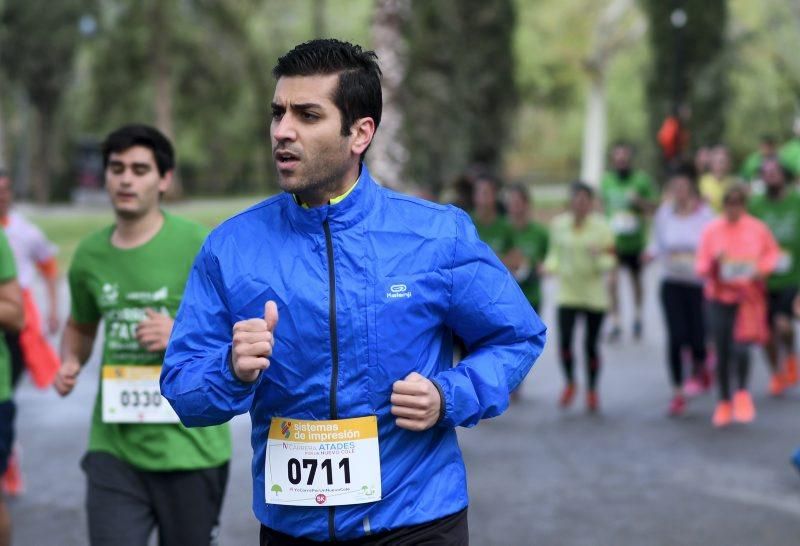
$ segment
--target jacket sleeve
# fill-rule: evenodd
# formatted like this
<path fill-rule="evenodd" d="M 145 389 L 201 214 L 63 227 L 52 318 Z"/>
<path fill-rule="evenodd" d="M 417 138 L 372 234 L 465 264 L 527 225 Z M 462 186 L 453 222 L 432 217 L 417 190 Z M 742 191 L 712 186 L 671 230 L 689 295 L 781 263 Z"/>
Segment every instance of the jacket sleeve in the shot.
<path fill-rule="evenodd" d="M 695 267 L 697 275 L 703 278 L 709 278 L 712 274 L 712 270 L 715 258 L 712 254 L 711 245 L 711 232 L 708 223 L 702 232 L 696 252 L 696 260 Z"/>
<path fill-rule="evenodd" d="M 467 356 L 456 366 L 440 372 L 431 378 L 440 390 L 444 411 L 439 423 L 442 426 L 474 426 L 481 419 L 499 415 L 508 407 L 510 391 L 519 385 L 542 351 L 545 341 L 545 327 L 526 299 L 511 275 L 486 244 L 481 242 L 471 221 L 463 212 L 457 211 L 457 231 L 452 267 L 450 302 L 446 323 L 467 345 Z"/>
<path fill-rule="evenodd" d="M 233 320 L 228 307 L 218 261 L 208 247 L 208 240 L 196 258 L 188 279 L 183 298 L 177 314 L 166 353 L 160 381 L 162 395 L 167 398 L 185 426 L 206 426 L 224 423 L 236 415 L 247 412 L 250 408 L 254 394 L 263 374 L 253 383 L 244 383 L 233 375 L 230 360 Z"/>
<path fill-rule="evenodd" d="M 759 258 L 757 267 L 760 274 L 764 276 L 769 276 L 776 268 L 780 259 L 781 253 L 781 249 L 769 228 L 764 224 L 762 228 L 763 238 L 763 251 Z"/>

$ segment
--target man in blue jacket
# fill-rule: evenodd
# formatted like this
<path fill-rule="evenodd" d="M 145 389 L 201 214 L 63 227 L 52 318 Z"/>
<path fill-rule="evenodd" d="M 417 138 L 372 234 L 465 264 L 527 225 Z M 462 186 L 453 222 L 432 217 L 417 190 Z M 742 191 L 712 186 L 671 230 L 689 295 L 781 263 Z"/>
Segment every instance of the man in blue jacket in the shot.
<path fill-rule="evenodd" d="M 361 544 L 468 544 L 466 471 L 457 443 L 455 426 L 470 426 L 506 410 L 510 393 L 524 378 L 543 348 L 546 330 L 509 273 L 478 236 L 468 216 L 460 210 L 393 193 L 377 185 L 362 161 L 381 118 L 380 70 L 374 53 L 337 40 L 317 40 L 300 45 L 279 59 L 273 73 L 278 81 L 272 103 L 271 141 L 282 193 L 254 206 L 222 224 L 211 233 L 197 257 L 174 326 L 161 378 L 161 388 L 186 426 L 217 425 L 249 410 L 252 421 L 254 511 L 261 524 L 261 544 L 299 544 L 305 541 L 357 541 Z M 469 355 L 456 366 L 452 365 L 452 334 L 464 339 Z"/>

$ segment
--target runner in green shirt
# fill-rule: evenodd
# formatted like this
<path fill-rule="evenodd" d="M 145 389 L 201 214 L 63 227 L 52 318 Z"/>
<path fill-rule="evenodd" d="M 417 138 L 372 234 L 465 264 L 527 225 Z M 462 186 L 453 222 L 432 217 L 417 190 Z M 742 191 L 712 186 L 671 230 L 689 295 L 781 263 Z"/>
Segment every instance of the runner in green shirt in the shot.
<path fill-rule="evenodd" d="M 740 170 L 740 175 L 742 179 L 748 182 L 752 182 L 759 177 L 762 164 L 765 158 L 772 158 L 776 156 L 777 152 L 775 138 L 771 135 L 762 135 L 759 142 L 759 150 L 752 152 L 745 160 Z M 755 193 L 761 193 L 759 190 Z"/>
<path fill-rule="evenodd" d="M 615 244 L 619 265 L 629 271 L 633 282 L 635 311 L 633 326 L 633 333 L 636 340 L 642 336 L 642 311 L 643 292 L 641 276 L 642 267 L 641 256 L 646 245 L 648 216 L 655 208 L 657 197 L 657 191 L 650 177 L 645 173 L 632 167 L 633 151 L 630 144 L 621 142 L 614 145 L 611 152 L 612 169 L 605 174 L 601 182 L 601 198 L 605 212 L 615 236 Z M 617 290 L 618 276 L 616 272 L 610 276 L 611 310 L 612 328 L 610 338 L 614 340 L 618 339 L 621 333 Z"/>
<path fill-rule="evenodd" d="M 514 275 L 527 298 L 536 311 L 540 312 L 541 296 L 540 269 L 548 250 L 549 235 L 546 227 L 531 220 L 531 209 L 530 198 L 527 188 L 521 185 L 514 185 L 508 188 L 506 197 L 507 209 L 509 214 L 511 238 L 511 248 L 505 257 L 504 261 Z"/>
<path fill-rule="evenodd" d="M 503 257 L 511 248 L 512 242 L 511 228 L 508 222 L 498 211 L 498 204 L 499 182 L 488 175 L 482 175 L 476 179 L 473 192 L 473 199 L 475 207 L 472 218 L 481 240 L 488 244 L 499 257 Z"/>
<path fill-rule="evenodd" d="M 766 194 L 752 198 L 750 205 L 750 213 L 767 224 L 781 248 L 781 256 L 775 271 L 767 280 L 768 298 L 768 316 L 772 335 L 766 349 L 772 376 L 770 382 L 770 393 L 777 397 L 786 388 L 798 382 L 798 364 L 792 319 L 793 313 L 792 305 L 800 284 L 800 194 L 786 183 L 791 179 L 790 171 L 775 158 L 766 158 L 761 166 L 761 176 L 765 184 Z M 783 360 L 779 366 L 780 353 L 783 353 Z"/>
<path fill-rule="evenodd" d="M 145 544 L 154 527 L 158 527 L 161 545 L 208 544 L 216 532 L 231 451 L 228 426 L 186 429 L 161 395 L 158 384 L 164 353 L 191 265 L 206 235 L 206 228 L 161 211 L 160 197 L 170 184 L 175 163 L 171 144 L 160 132 L 148 126 L 130 125 L 113 132 L 103 145 L 106 185 L 115 213 L 116 223 L 84 239 L 75 252 L 68 276 L 72 301 L 71 313 L 62 342 L 62 365 L 54 386 L 62 396 L 72 391 L 82 365 L 89 359 L 101 319 L 104 326 L 104 341 L 100 371 L 100 385 L 95 401 L 88 452 L 81 463 L 88 478 L 87 503 L 91 545 L 119 544 L 133 536 L 129 544 Z"/>
<path fill-rule="evenodd" d="M 4 231 L 0 228 L 0 329 L 17 332 L 23 328 L 24 318 L 21 289 L 16 279 L 17 274 L 13 255 Z M 14 428 L 15 406 L 12 399 L 11 376 L 11 358 L 5 340 L 5 336 L 0 333 L 0 476 L 6 471 L 14 439 Z M 11 543 L 11 525 L 10 516 L 4 498 L 0 494 L 0 544 L 6 545 Z"/>
<path fill-rule="evenodd" d="M 794 178 L 800 175 L 800 116 L 794 120 L 793 129 L 793 137 L 782 146 L 778 152 L 778 156 L 782 164 L 791 170 Z"/>

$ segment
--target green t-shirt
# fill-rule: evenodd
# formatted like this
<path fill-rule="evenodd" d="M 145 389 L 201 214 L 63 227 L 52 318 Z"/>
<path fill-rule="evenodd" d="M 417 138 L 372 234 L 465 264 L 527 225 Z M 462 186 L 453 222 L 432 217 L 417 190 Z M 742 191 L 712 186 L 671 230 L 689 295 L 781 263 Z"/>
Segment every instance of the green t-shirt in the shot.
<path fill-rule="evenodd" d="M 9 350 L 6 343 L 4 335 L 0 331 L 0 403 L 11 399 L 12 392 L 11 383 L 11 362 Z M 13 254 L 4 231 L 0 228 L 0 283 L 5 283 L 14 280 L 17 275 Z"/>
<path fill-rule="evenodd" d="M 494 252 L 499 256 L 503 255 L 511 248 L 512 240 L 511 226 L 505 218 L 498 215 L 493 223 L 489 224 L 482 224 L 475 214 L 472 218 L 480 238 L 484 242 L 491 247 Z"/>
<path fill-rule="evenodd" d="M 781 163 L 791 170 L 794 176 L 800 175 L 800 137 L 795 137 L 782 146 L 779 152 L 779 159 Z"/>
<path fill-rule="evenodd" d="M 110 226 L 85 238 L 79 245 L 74 255 L 68 276 L 72 299 L 71 316 L 78 324 L 92 324 L 104 319 L 103 365 L 162 365 L 164 352 L 149 352 L 136 341 L 136 326 L 144 318 L 146 308 L 175 317 L 190 269 L 207 233 L 205 227 L 165 213 L 165 224 L 150 241 L 136 248 L 122 250 L 110 244 L 114 226 Z M 200 469 L 218 466 L 228 460 L 231 454 L 230 432 L 227 425 L 212 427 L 187 429 L 181 424 L 102 423 L 102 389 L 99 388 L 94 407 L 88 451 L 108 452 L 138 468 L 155 471 Z"/>
<path fill-rule="evenodd" d="M 549 239 L 549 234 L 547 228 L 535 222 L 531 222 L 521 230 L 511 225 L 512 247 L 519 249 L 529 262 L 529 273 L 525 279 L 518 279 L 521 289 L 533 307 L 538 308 L 541 301 L 541 292 L 540 279 L 537 273 L 537 266 L 543 262 L 547 254 Z"/>
<path fill-rule="evenodd" d="M 651 201 L 656 199 L 657 191 L 650 177 L 642 171 L 634 171 L 625 179 L 621 178 L 616 172 L 609 171 L 604 174 L 601 184 L 601 197 L 605 212 L 615 236 L 615 246 L 618 253 L 623 254 L 640 254 L 646 246 L 647 218 L 643 211 L 636 210 L 633 201 L 636 197 Z"/>
<path fill-rule="evenodd" d="M 781 200 L 772 200 L 766 194 L 753 197 L 749 206 L 751 214 L 766 223 L 781 248 L 781 256 L 776 270 L 768 279 L 767 283 L 768 289 L 773 290 L 800 285 L 800 195 L 795 191 L 789 191 Z"/>
<path fill-rule="evenodd" d="M 752 181 L 759 173 L 763 159 L 762 154 L 757 151 L 750 154 L 745 160 L 741 168 L 740 173 L 741 178 L 747 181 Z"/>

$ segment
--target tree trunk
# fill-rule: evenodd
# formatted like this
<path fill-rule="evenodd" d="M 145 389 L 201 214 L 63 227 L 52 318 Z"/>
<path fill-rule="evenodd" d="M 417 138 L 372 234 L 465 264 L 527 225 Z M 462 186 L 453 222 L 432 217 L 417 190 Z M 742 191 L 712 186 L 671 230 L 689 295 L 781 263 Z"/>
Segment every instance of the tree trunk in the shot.
<path fill-rule="evenodd" d="M 599 186 L 604 169 L 604 165 L 606 141 L 607 115 L 606 88 L 604 75 L 598 71 L 590 75 L 590 82 L 587 97 L 583 139 L 581 174 L 581 180 L 595 187 Z"/>
<path fill-rule="evenodd" d="M 174 132 L 173 99 L 173 82 L 172 59 L 170 52 L 171 27 L 167 12 L 170 6 L 164 0 L 157 0 L 152 3 L 151 13 L 153 33 L 152 49 L 153 69 L 155 123 L 157 128 L 163 132 L 175 145 Z M 165 196 L 166 200 L 176 200 L 181 198 L 183 194 L 181 181 L 176 168 L 173 174 L 173 181 Z"/>
<path fill-rule="evenodd" d="M 50 192 L 50 180 L 52 172 L 53 128 L 53 111 L 49 108 L 33 107 L 32 111 L 34 120 L 34 143 L 30 174 L 30 182 L 34 200 L 41 205 L 49 202 Z"/>
<path fill-rule="evenodd" d="M 403 176 L 408 156 L 403 136 L 404 117 L 399 95 L 406 73 L 408 47 L 402 30 L 409 17 L 411 5 L 410 0 L 377 0 L 371 29 L 374 47 L 378 56 L 383 76 L 382 81 L 383 106 L 381 123 L 367 156 L 370 169 L 375 178 L 388 187 L 398 190 L 403 188 Z"/>

